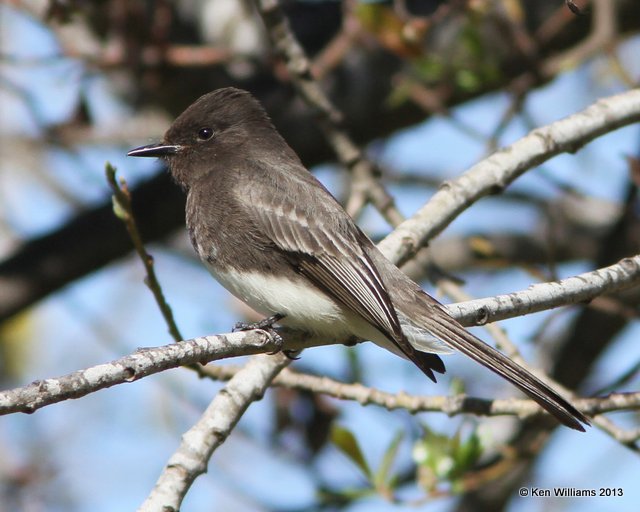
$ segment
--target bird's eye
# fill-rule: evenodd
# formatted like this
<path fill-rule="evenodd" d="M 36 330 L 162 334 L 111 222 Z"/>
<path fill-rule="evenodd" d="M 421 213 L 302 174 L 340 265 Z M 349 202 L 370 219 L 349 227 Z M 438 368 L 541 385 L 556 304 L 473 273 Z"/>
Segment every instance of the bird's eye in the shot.
<path fill-rule="evenodd" d="M 210 128 L 206 127 L 205 128 L 201 128 L 198 132 L 198 138 L 201 140 L 206 140 L 210 139 L 213 135 L 214 131 Z"/>

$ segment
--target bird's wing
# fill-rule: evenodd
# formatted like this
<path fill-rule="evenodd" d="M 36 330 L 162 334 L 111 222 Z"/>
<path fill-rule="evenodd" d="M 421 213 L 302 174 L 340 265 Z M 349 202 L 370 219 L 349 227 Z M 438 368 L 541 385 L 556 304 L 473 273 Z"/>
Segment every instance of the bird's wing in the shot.
<path fill-rule="evenodd" d="M 444 365 L 438 355 L 419 352 L 409 343 L 403 333 L 394 307 L 377 269 L 363 249 L 362 243 L 371 243 L 324 187 L 311 176 L 283 176 L 278 176 L 289 181 L 283 189 L 288 193 L 279 195 L 263 194 L 256 188 L 244 194 L 237 193 L 237 198 L 249 212 L 259 228 L 284 255 L 298 271 L 326 293 L 366 320 L 392 342 L 430 378 L 435 381 L 433 371 L 444 373 Z M 313 201 L 309 200 L 309 186 L 317 198 Z M 273 182 L 274 189 L 278 189 L 278 182 Z"/>

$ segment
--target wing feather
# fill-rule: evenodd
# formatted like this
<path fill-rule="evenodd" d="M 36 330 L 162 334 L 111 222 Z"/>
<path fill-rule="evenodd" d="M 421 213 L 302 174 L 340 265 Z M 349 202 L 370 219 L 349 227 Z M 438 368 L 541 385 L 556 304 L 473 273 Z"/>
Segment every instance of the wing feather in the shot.
<path fill-rule="evenodd" d="M 456 322 L 451 320 L 448 315 L 438 308 L 433 310 L 434 314 L 430 316 L 429 330 L 442 339 L 455 349 L 470 357 L 507 380 L 516 386 L 553 415 L 563 424 L 573 429 L 584 431 L 581 422 L 589 425 L 589 420 L 565 399 L 534 375 L 518 365 L 498 351 L 473 335 Z"/>
<path fill-rule="evenodd" d="M 282 179 L 290 179 L 286 187 L 288 194 L 277 197 L 261 195 L 256 191 L 238 199 L 249 211 L 257 225 L 279 250 L 289 259 L 299 272 L 332 297 L 363 318 L 392 342 L 430 378 L 435 381 L 433 371 L 444 373 L 444 365 L 437 355 L 418 352 L 408 341 L 404 335 L 393 304 L 376 267 L 363 248 L 362 243 L 371 243 L 323 186 L 312 177 L 299 176 L 295 174 Z M 309 203 L 308 197 L 308 186 L 314 187 L 324 201 Z"/>

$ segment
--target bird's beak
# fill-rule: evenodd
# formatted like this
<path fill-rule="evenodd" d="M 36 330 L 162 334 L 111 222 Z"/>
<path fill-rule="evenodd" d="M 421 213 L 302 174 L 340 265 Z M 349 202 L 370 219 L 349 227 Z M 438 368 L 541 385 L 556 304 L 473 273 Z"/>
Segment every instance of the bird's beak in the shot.
<path fill-rule="evenodd" d="M 179 152 L 182 146 L 166 144 L 159 143 L 161 144 L 152 144 L 143 146 L 133 149 L 127 153 L 127 156 L 142 157 L 164 157 L 174 155 Z"/>

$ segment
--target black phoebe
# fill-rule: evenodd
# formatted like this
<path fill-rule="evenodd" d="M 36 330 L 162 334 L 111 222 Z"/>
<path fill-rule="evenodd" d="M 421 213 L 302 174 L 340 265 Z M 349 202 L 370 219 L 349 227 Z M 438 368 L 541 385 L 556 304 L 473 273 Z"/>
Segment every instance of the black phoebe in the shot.
<path fill-rule="evenodd" d="M 166 133 L 163 143 L 140 147 L 129 152 L 128 156 L 159 157 L 167 161 L 173 178 L 187 191 L 186 223 L 195 249 L 214 277 L 236 296 L 261 313 L 273 316 L 284 325 L 335 339 L 359 338 L 372 341 L 412 361 L 434 382 L 434 372 L 444 373 L 445 367 L 437 353 L 448 353 L 455 349 L 469 356 L 518 387 L 569 428 L 583 431 L 588 419 L 542 381 L 467 331 L 433 298 L 384 257 L 327 190 L 303 165 L 295 153 L 275 129 L 263 108 L 248 92 L 232 88 L 224 88 L 202 96 L 179 116 Z"/>

